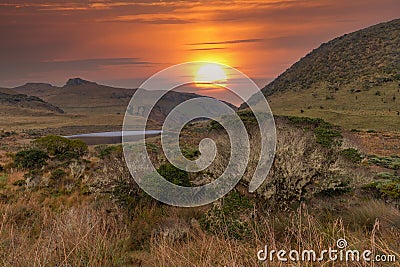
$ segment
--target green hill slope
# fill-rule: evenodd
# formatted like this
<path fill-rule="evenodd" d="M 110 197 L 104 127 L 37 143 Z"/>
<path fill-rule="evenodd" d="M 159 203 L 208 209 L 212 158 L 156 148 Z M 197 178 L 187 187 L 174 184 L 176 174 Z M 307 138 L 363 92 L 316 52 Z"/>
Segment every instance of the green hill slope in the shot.
<path fill-rule="evenodd" d="M 331 122 L 350 128 L 400 131 L 400 18 L 392 21 L 380 24 L 352 33 L 342 36 L 323 44 L 296 63 L 261 90 L 268 99 L 274 114 L 281 115 L 297 115 L 313 117 L 321 117 Z M 258 100 L 253 97 L 249 101 L 253 102 Z M 243 104 L 241 108 L 246 108 Z"/>

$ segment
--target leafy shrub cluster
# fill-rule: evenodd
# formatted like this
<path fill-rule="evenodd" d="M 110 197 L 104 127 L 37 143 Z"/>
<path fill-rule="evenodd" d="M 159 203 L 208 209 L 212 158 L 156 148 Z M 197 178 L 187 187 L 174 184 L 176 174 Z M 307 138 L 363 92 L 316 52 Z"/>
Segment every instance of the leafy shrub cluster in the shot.
<path fill-rule="evenodd" d="M 341 144 L 341 140 L 339 140 L 342 136 L 340 132 L 331 125 L 327 123 L 324 123 L 314 129 L 314 133 L 316 137 L 316 142 L 326 147 L 340 146 Z"/>
<path fill-rule="evenodd" d="M 333 197 L 331 196 L 336 196 L 347 193 L 352 191 L 352 189 L 350 186 L 350 182 L 345 180 L 341 181 L 340 180 L 335 183 L 330 184 L 330 186 L 326 188 L 325 188 L 318 192 L 318 195 L 323 195 Z"/>
<path fill-rule="evenodd" d="M 157 172 L 167 180 L 172 183 L 181 186 L 191 187 L 191 183 L 189 177 L 189 173 L 174 166 L 173 164 L 169 163 L 165 163 L 160 165 L 160 166 L 157 170 Z"/>
<path fill-rule="evenodd" d="M 49 157 L 47 153 L 41 150 L 37 149 L 33 149 L 23 150 L 19 152 L 15 155 L 14 163 L 16 167 L 24 169 L 35 169 L 43 167 L 46 163 L 46 161 Z"/>
<path fill-rule="evenodd" d="M 395 155 L 393 155 L 389 157 L 378 156 L 374 155 L 370 155 L 368 161 L 371 164 L 377 165 L 383 167 L 395 170 L 400 169 L 400 157 Z"/>
<path fill-rule="evenodd" d="M 319 118 L 298 117 L 290 116 L 289 115 L 288 120 L 292 123 L 298 125 L 305 126 L 309 126 L 313 127 L 313 131 L 316 138 L 316 142 L 321 145 L 328 148 L 341 145 L 342 136 L 340 132 L 336 127 L 329 123 Z"/>
<path fill-rule="evenodd" d="M 121 152 L 122 154 L 122 146 L 120 145 L 116 145 L 118 146 L 99 146 L 95 148 L 98 150 L 99 156 L 102 159 L 104 159 L 109 156 L 114 152 Z"/>
<path fill-rule="evenodd" d="M 51 174 L 51 178 L 54 180 L 58 180 L 65 176 L 67 174 L 64 170 L 60 169 L 58 169 L 54 170 Z"/>
<path fill-rule="evenodd" d="M 250 110 L 242 110 L 237 112 L 237 116 L 241 119 L 245 126 L 256 125 L 258 125 L 257 119 L 254 113 Z M 223 129 L 223 127 L 219 122 L 215 121 L 211 121 L 210 124 L 210 130 L 217 129 Z M 269 114 L 265 113 L 258 113 L 256 114 L 262 117 L 270 116 Z M 227 120 L 229 123 L 229 116 L 232 116 L 230 115 L 226 115 L 223 120 Z"/>
<path fill-rule="evenodd" d="M 66 138 L 58 136 L 49 136 L 37 139 L 32 142 L 30 147 L 18 152 L 14 157 L 14 166 L 29 171 L 24 174 L 24 180 L 15 181 L 15 186 L 21 186 L 25 185 L 31 188 L 40 188 L 44 186 L 48 192 L 57 196 L 66 192 L 70 193 L 74 188 L 78 188 L 81 182 L 81 178 L 88 166 L 88 161 L 80 158 L 88 151 L 87 145 L 83 141 L 77 140 L 70 140 Z"/>
<path fill-rule="evenodd" d="M 315 118 L 303 117 L 289 116 L 287 117 L 290 122 L 297 125 L 300 124 L 310 124 L 316 126 L 320 125 L 320 124 L 324 123 L 324 120 L 320 118 Z"/>
<path fill-rule="evenodd" d="M 190 160 L 194 160 L 198 158 L 200 155 L 200 151 L 198 149 L 190 148 L 185 148 L 181 150 L 183 151 L 182 152 L 183 156 Z"/>
<path fill-rule="evenodd" d="M 223 126 L 218 122 L 214 120 L 213 119 L 210 123 L 209 131 L 210 129 L 210 131 L 212 130 L 216 130 L 223 129 Z"/>
<path fill-rule="evenodd" d="M 199 222 L 201 226 L 204 230 L 214 234 L 222 234 L 229 238 L 242 239 L 249 237 L 251 233 L 250 214 L 252 211 L 254 204 L 251 199 L 243 195 L 236 191 L 232 191 L 223 198 L 220 206 L 215 206 L 202 216 Z"/>
<path fill-rule="evenodd" d="M 348 148 L 341 151 L 341 155 L 350 161 L 354 163 L 360 163 L 362 159 L 362 157 L 358 150 L 353 148 Z"/>
<path fill-rule="evenodd" d="M 10 137 L 11 136 L 16 134 L 16 132 L 12 131 L 11 132 L 2 130 L 0 133 L 0 138 Z"/>
<path fill-rule="evenodd" d="M 372 183 L 368 184 L 363 188 L 367 189 L 371 189 L 377 192 L 378 192 L 379 196 L 383 198 L 390 199 L 400 200 L 400 177 L 397 176 L 390 173 L 385 172 L 383 173 L 378 174 L 378 179 Z"/>
<path fill-rule="evenodd" d="M 146 144 L 146 148 L 148 152 L 155 153 L 158 151 L 158 148 L 156 144 L 152 143 L 146 143 L 145 146 Z"/>
<path fill-rule="evenodd" d="M 251 110 L 245 110 L 237 112 L 237 114 L 242 121 L 246 124 L 257 124 L 257 120 L 254 114 Z"/>
<path fill-rule="evenodd" d="M 78 158 L 86 153 L 87 153 L 88 149 L 87 145 L 81 140 L 72 140 L 59 136 L 50 135 L 50 136 L 43 137 L 35 140 L 33 143 L 36 147 L 47 152 L 50 156 L 54 156 L 61 160 L 66 159 L 71 159 Z"/>

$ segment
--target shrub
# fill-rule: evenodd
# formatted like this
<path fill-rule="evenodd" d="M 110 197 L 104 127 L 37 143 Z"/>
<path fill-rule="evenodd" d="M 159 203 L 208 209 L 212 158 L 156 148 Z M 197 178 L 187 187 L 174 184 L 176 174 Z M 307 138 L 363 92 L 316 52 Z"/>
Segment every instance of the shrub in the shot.
<path fill-rule="evenodd" d="M 27 182 L 23 179 L 19 179 L 21 180 L 18 180 L 14 182 L 13 183 L 14 186 L 24 186 L 26 183 Z"/>
<path fill-rule="evenodd" d="M 323 189 L 317 194 L 322 195 L 323 195 L 331 197 L 341 195 L 346 193 L 351 192 L 352 188 L 351 189 L 349 181 L 341 181 L 336 184 L 333 184 L 329 187 Z"/>
<path fill-rule="evenodd" d="M 72 140 L 59 136 L 50 135 L 50 136 L 43 137 L 35 140 L 34 145 L 40 149 L 47 151 L 48 155 L 55 156 L 60 159 L 66 159 L 77 158 L 85 154 L 88 150 L 87 146 L 83 141 L 79 140 Z"/>
<path fill-rule="evenodd" d="M 389 157 L 385 157 L 373 155 L 370 155 L 369 158 L 368 162 L 371 164 L 377 165 L 386 168 L 395 170 L 400 169 L 400 157 L 395 155 Z"/>
<path fill-rule="evenodd" d="M 341 144 L 341 140 L 342 136 L 339 130 L 335 128 L 332 124 L 326 122 L 322 119 L 318 118 L 298 117 L 292 116 L 288 116 L 287 119 L 292 123 L 301 126 L 309 125 L 314 127 L 314 134 L 316 138 L 316 142 L 321 145 L 327 147 L 339 146 Z"/>
<path fill-rule="evenodd" d="M 214 120 L 211 120 L 210 125 L 210 131 L 213 130 L 218 130 L 223 129 L 223 126 L 218 122 Z"/>
<path fill-rule="evenodd" d="M 203 229 L 214 234 L 223 234 L 227 237 L 241 240 L 249 237 L 251 233 L 251 223 L 249 213 L 251 213 L 254 205 L 250 198 L 243 195 L 236 191 L 232 191 L 223 198 L 221 206 L 215 206 L 202 216 L 199 222 Z"/>
<path fill-rule="evenodd" d="M 77 139 L 73 140 L 69 140 L 70 142 L 70 150 L 77 154 L 79 156 L 81 156 L 87 153 L 88 149 L 86 143 L 81 140 Z"/>
<path fill-rule="evenodd" d="M 17 167 L 25 169 L 34 169 L 43 167 L 46 163 L 46 161 L 48 158 L 48 154 L 45 152 L 41 150 L 35 149 L 28 149 L 30 150 L 25 150 L 18 152 L 15 156 L 14 163 Z"/>
<path fill-rule="evenodd" d="M 114 152 L 117 151 L 122 153 L 122 146 L 120 145 L 118 146 L 103 146 L 99 147 L 99 157 L 102 159 L 104 159 L 110 155 Z"/>
<path fill-rule="evenodd" d="M 196 149 L 190 148 L 184 148 L 186 149 L 182 149 L 182 152 L 183 156 L 190 160 L 194 160 L 198 158 L 200 155 L 200 151 Z"/>
<path fill-rule="evenodd" d="M 55 180 L 59 180 L 60 179 L 66 175 L 66 172 L 64 170 L 60 169 L 58 169 L 54 170 L 51 174 L 51 178 Z"/>
<path fill-rule="evenodd" d="M 382 178 L 377 180 L 372 183 L 368 184 L 363 187 L 365 189 L 372 189 L 379 194 L 380 197 L 385 198 L 396 199 L 400 199 L 400 181 L 399 177 L 389 173 L 381 173 L 377 175 L 379 176 L 377 177 Z"/>
<path fill-rule="evenodd" d="M 145 145 L 148 152 L 155 153 L 158 151 L 158 148 L 156 144 L 150 143 L 146 143 Z"/>
<path fill-rule="evenodd" d="M 258 124 L 257 119 L 257 118 L 254 113 L 250 110 L 241 110 L 243 111 L 238 111 L 236 115 L 241 119 L 245 126 L 256 125 Z M 223 127 L 219 122 L 212 120 L 210 123 L 210 130 L 214 130 L 223 129 Z M 234 115 L 226 115 L 222 117 L 225 121 L 225 122 L 229 123 L 230 121 L 234 122 Z M 263 117 L 270 116 L 269 114 L 265 113 L 256 113 L 259 117 Z M 232 118 L 232 119 L 229 118 L 233 117 Z"/>
<path fill-rule="evenodd" d="M 314 133 L 316 137 L 316 142 L 321 145 L 326 147 L 339 146 L 341 143 L 338 139 L 342 137 L 340 132 L 338 130 L 334 129 L 332 125 L 325 123 L 324 123 L 314 129 Z"/>
<path fill-rule="evenodd" d="M 394 199 L 400 199 L 400 182 L 396 181 L 393 181 L 388 183 L 382 184 L 379 188 L 381 193 L 383 197 L 386 197 Z"/>
<path fill-rule="evenodd" d="M 395 180 L 399 178 L 395 175 L 391 173 L 387 172 L 380 172 L 382 173 L 378 173 L 377 176 L 378 178 L 382 179 L 386 179 Z"/>
<path fill-rule="evenodd" d="M 294 124 L 312 124 L 316 126 L 317 126 L 325 122 L 322 119 L 318 118 L 300 117 L 293 116 L 289 116 L 287 117 L 290 122 Z"/>
<path fill-rule="evenodd" d="M 157 172 L 167 180 L 172 183 L 177 184 L 175 185 L 190 187 L 191 185 L 188 172 L 187 172 L 176 167 L 170 163 L 166 163 L 161 165 L 160 166 L 157 170 Z"/>
<path fill-rule="evenodd" d="M 362 157 L 360 153 L 359 153 L 357 149 L 352 148 L 348 148 L 341 151 L 341 155 L 350 161 L 354 163 L 360 163 L 362 159 Z"/>

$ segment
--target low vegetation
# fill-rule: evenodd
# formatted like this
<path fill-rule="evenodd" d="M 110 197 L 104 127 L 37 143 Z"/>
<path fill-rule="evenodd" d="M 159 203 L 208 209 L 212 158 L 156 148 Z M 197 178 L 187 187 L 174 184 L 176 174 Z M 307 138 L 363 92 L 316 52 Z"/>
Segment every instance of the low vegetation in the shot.
<path fill-rule="evenodd" d="M 77 158 L 87 153 L 88 147 L 83 141 L 79 140 L 74 140 L 68 139 L 60 136 L 56 136 L 50 135 L 52 136 L 48 136 L 36 139 L 33 143 L 34 146 L 47 152 L 51 156 L 56 157 L 60 159 L 68 159 Z"/>
<path fill-rule="evenodd" d="M 46 163 L 46 161 L 49 157 L 47 153 L 41 150 L 36 149 L 32 149 L 22 150 L 15 155 L 14 163 L 17 167 L 25 169 L 37 169 L 43 167 Z"/>
<path fill-rule="evenodd" d="M 396 206 L 399 200 L 396 157 L 366 156 L 357 149 L 341 146 L 350 143 L 338 128 L 319 119 L 287 117 L 276 118 L 278 142 L 275 161 L 265 182 L 253 195 L 247 192 L 248 181 L 258 156 L 257 151 L 251 153 L 249 167 L 244 178 L 235 189 L 219 200 L 206 206 L 187 209 L 165 205 L 151 198 L 137 186 L 126 166 L 120 145 L 87 147 L 79 142 L 55 136 L 38 138 L 12 155 L 1 158 L 3 168 L 0 172 L 0 264 L 4 266 L 58 266 L 62 265 L 87 266 L 260 266 L 256 253 L 266 245 L 271 249 L 291 249 L 299 247 L 318 250 L 334 246 L 337 239 L 344 237 L 351 246 L 360 249 L 369 249 L 399 257 L 399 244 L 393 241 L 400 237 L 400 215 Z M 186 158 L 193 160 L 201 156 L 195 145 L 206 136 L 216 141 L 218 155 L 209 168 L 197 174 L 186 172 L 170 164 L 158 148 L 160 140 L 156 138 L 150 140 L 147 149 L 159 173 L 170 182 L 183 186 L 192 186 L 217 178 L 223 171 L 230 149 L 223 129 L 217 128 L 209 131 L 210 124 L 205 122 L 191 125 L 199 130 L 186 129 L 182 136 L 182 152 Z M 241 114 L 247 130 L 256 130 L 252 114 Z M 257 135 L 251 132 L 251 147 L 259 147 Z M 314 131 L 319 127 L 340 132 L 336 134 Z M 384 172 L 375 173 L 371 167 L 385 168 Z M 275 262 L 275 266 L 285 266 Z"/>
<path fill-rule="evenodd" d="M 394 155 L 389 157 L 385 157 L 373 155 L 370 155 L 368 161 L 369 163 L 390 169 L 391 169 L 395 170 L 400 169 L 400 156 L 398 156 Z"/>
<path fill-rule="evenodd" d="M 357 149 L 353 148 L 346 148 L 348 149 L 344 149 L 341 151 L 341 155 L 347 159 L 354 163 L 360 163 L 363 158 L 359 151 Z"/>

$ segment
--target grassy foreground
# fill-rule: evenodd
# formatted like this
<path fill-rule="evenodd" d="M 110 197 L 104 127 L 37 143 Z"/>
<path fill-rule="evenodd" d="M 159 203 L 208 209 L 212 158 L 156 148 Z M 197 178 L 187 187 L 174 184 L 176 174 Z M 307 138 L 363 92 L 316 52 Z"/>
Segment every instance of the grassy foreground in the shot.
<path fill-rule="evenodd" d="M 254 194 L 247 193 L 248 173 L 234 191 L 212 204 L 197 208 L 176 208 L 156 202 L 139 189 L 127 170 L 120 146 L 98 146 L 88 147 L 81 143 L 54 136 L 31 138 L 32 142 L 20 142 L 28 137 L 24 132 L 5 134 L 1 137 L 0 206 L 0 265 L 5 266 L 266 266 L 257 257 L 257 252 L 267 245 L 270 250 L 312 249 L 318 251 L 334 247 L 338 238 L 345 238 L 350 249 L 370 250 L 377 254 L 395 255 L 398 261 L 374 266 L 400 266 L 400 213 L 398 208 L 400 197 L 398 171 L 400 167 L 399 155 L 371 154 L 353 134 L 320 120 L 292 117 L 277 118 L 278 148 L 274 164 L 264 186 Z M 227 150 L 225 133 L 214 124 L 196 123 L 182 133 L 183 154 L 192 160 L 198 157 L 197 142 L 207 136 L 216 140 L 220 155 L 208 169 L 199 174 L 180 174 L 177 183 L 192 184 L 207 181 L 223 171 Z M 160 139 L 156 137 L 149 140 L 148 150 L 155 165 L 167 178 L 176 177 L 177 170 L 168 166 L 160 147 Z M 367 262 L 337 263 L 326 261 L 320 262 L 296 262 L 295 266 L 373 266 Z M 245 112 L 241 115 L 250 133 L 254 130 L 252 117 Z M 257 135 L 253 134 L 251 140 L 252 148 L 257 147 Z M 289 266 L 275 260 L 271 266 Z M 252 155 L 250 167 L 255 163 Z"/>

